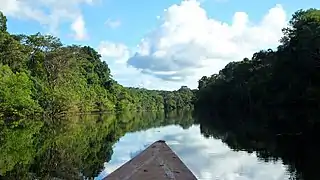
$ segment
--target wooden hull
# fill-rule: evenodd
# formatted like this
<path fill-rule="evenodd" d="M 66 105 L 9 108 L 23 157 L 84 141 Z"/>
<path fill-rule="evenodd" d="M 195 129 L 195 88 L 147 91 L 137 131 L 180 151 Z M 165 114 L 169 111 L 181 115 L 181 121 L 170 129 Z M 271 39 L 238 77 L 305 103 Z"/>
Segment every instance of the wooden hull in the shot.
<path fill-rule="evenodd" d="M 164 141 L 157 141 L 150 146 L 135 157 L 107 176 L 104 180 L 198 180 L 193 174 L 180 159 L 168 146 Z"/>

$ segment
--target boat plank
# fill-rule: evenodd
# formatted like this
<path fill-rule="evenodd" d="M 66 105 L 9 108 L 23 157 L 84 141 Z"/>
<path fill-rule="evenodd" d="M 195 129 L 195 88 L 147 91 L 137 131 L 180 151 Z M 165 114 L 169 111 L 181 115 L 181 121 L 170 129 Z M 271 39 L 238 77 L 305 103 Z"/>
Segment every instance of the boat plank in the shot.
<path fill-rule="evenodd" d="M 198 180 L 193 174 L 181 160 L 170 148 L 164 141 L 157 141 L 151 145 L 135 157 L 129 161 L 107 176 L 104 180 L 150 180 L 148 179 L 157 180 Z"/>

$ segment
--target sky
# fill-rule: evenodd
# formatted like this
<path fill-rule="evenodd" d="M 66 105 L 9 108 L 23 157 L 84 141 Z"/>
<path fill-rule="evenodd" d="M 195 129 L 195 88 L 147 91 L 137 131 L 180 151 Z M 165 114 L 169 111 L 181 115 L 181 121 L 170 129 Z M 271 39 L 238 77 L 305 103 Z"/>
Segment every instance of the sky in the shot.
<path fill-rule="evenodd" d="M 15 33 L 34 34 L 38 32 L 58 36 L 64 44 L 90 45 L 102 55 L 102 60 L 107 62 L 116 81 L 125 86 L 142 87 L 150 89 L 158 89 L 173 90 L 185 85 L 191 88 L 197 88 L 198 80 L 204 75 L 209 76 L 220 71 L 228 62 L 239 61 L 246 57 L 251 58 L 253 53 L 262 49 L 276 48 L 282 35 L 281 29 L 287 25 L 292 13 L 300 9 L 315 8 L 320 8 L 320 0 L 270 0 L 266 1 L 238 0 L 124 0 L 0 0 L 0 10 L 8 17 L 8 32 Z"/>
<path fill-rule="evenodd" d="M 170 125 L 165 127 L 153 128 L 143 131 L 128 133 L 124 136 L 114 145 L 113 154 L 110 161 L 105 163 L 104 169 L 96 179 L 97 180 L 101 180 L 102 179 L 128 161 L 154 142 L 160 139 L 164 139 L 169 146 L 179 157 L 199 180 L 212 180 L 216 179 L 227 180 L 284 180 L 289 179 L 289 175 L 287 171 L 287 167 L 282 164 L 282 161 L 266 162 L 259 160 L 254 152 L 250 154 L 244 151 L 233 151 L 225 144 L 221 140 L 212 138 L 206 138 L 201 134 L 199 125 L 194 125 L 187 129 L 184 129 L 177 125 Z"/>

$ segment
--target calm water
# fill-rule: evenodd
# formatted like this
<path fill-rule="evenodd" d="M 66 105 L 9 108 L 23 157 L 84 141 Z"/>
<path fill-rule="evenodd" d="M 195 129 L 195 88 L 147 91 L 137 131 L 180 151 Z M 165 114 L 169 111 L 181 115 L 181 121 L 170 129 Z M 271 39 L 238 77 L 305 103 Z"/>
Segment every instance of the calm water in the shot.
<path fill-rule="evenodd" d="M 250 154 L 244 151 L 233 151 L 219 139 L 207 138 L 202 135 L 200 126 L 195 123 L 190 112 L 171 113 L 166 115 L 154 112 L 149 113 L 113 115 L 109 114 L 99 115 L 86 115 L 86 116 L 55 119 L 24 120 L 18 125 L 2 126 L 0 133 L 0 179 L 52 179 L 53 177 L 63 179 L 80 179 L 87 178 L 102 179 L 143 150 L 154 141 L 161 139 L 166 140 L 168 145 L 172 148 L 199 179 L 246 180 L 281 180 L 289 178 L 286 168 L 281 161 L 266 162 L 258 159 L 255 153 Z"/>
<path fill-rule="evenodd" d="M 185 130 L 178 125 L 165 125 L 167 126 L 156 128 L 152 128 L 142 131 L 126 133 L 114 146 L 113 150 L 114 152 L 110 161 L 105 163 L 103 172 L 99 175 L 97 179 L 102 179 L 140 152 L 153 142 L 160 139 L 166 140 L 167 144 L 173 149 L 196 176 L 200 180 L 213 180 L 217 179 L 226 180 L 280 180 L 289 179 L 284 166 L 281 161 L 267 163 L 259 161 L 255 154 L 256 153 L 249 154 L 246 152 L 234 152 L 218 139 L 210 138 L 206 138 L 201 134 L 199 125 L 194 125 Z"/>

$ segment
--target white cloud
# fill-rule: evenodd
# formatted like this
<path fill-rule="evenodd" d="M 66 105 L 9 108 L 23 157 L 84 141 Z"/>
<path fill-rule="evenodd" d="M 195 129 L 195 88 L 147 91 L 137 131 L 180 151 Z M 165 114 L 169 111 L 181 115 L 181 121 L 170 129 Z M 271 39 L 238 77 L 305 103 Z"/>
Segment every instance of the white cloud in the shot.
<path fill-rule="evenodd" d="M 140 152 L 153 142 L 161 139 L 166 140 L 167 143 L 197 177 L 200 180 L 224 179 L 225 180 L 280 180 L 289 179 L 284 166 L 281 161 L 266 163 L 259 161 L 255 153 L 250 154 L 243 151 L 235 152 L 228 148 L 221 140 L 210 138 L 206 138 L 201 135 L 199 125 L 194 125 L 188 129 L 182 129 L 181 127 L 174 125 L 158 128 L 152 128 L 145 131 L 136 132 L 132 133 L 128 133 L 119 140 L 114 146 L 114 152 L 110 161 L 106 163 L 104 171 L 99 175 L 97 179 L 101 179 L 131 159 L 135 155 Z"/>
<path fill-rule="evenodd" d="M 128 58 L 132 55 L 129 49 L 126 45 L 119 43 L 115 43 L 107 41 L 102 41 L 97 48 L 98 52 L 102 55 L 102 60 L 107 62 L 110 69 L 111 69 L 111 73 L 116 81 L 125 86 L 136 87 L 142 87 L 150 89 L 160 89 L 175 90 L 180 86 L 172 82 L 166 82 L 166 81 L 152 76 L 147 74 L 141 73 L 141 70 L 137 70 L 137 69 L 133 67 L 128 65 L 127 62 Z"/>
<path fill-rule="evenodd" d="M 77 21 L 81 22 L 81 19 L 78 18 L 82 16 L 80 5 L 85 4 L 91 5 L 96 0 L 36 0 L 1 0 L 0 5 L 0 10 L 6 15 L 11 17 L 29 20 L 34 20 L 49 28 L 49 32 L 55 34 L 57 33 L 58 26 L 62 23 L 67 22 L 71 23 Z"/>
<path fill-rule="evenodd" d="M 128 60 L 128 64 L 140 69 L 144 73 L 168 81 L 176 81 L 176 84 L 182 85 L 185 84 L 193 88 L 197 86 L 197 81 L 201 76 L 216 73 L 225 66 L 228 62 L 241 60 L 245 57 L 251 57 L 254 52 L 266 48 L 278 46 L 278 41 L 282 35 L 281 29 L 286 26 L 287 22 L 285 12 L 281 5 L 277 5 L 269 10 L 259 23 L 250 22 L 248 14 L 244 12 L 235 12 L 232 23 L 230 24 L 208 17 L 206 11 L 201 7 L 199 2 L 195 0 L 186 0 L 177 5 L 173 5 L 164 11 L 161 25 L 145 37 L 138 46 L 137 52 Z"/>
<path fill-rule="evenodd" d="M 114 43 L 107 41 L 101 41 L 98 47 L 98 51 L 103 57 L 108 58 L 115 58 L 119 63 L 119 59 L 122 63 L 122 61 L 127 59 L 129 56 L 129 50 L 127 46 L 123 44 L 119 43 Z"/>
<path fill-rule="evenodd" d="M 71 25 L 72 32 L 73 30 L 75 34 L 74 33 L 74 38 L 77 40 L 84 40 L 88 37 L 87 34 L 86 28 L 85 26 L 85 22 L 82 16 L 78 16 L 80 17 L 77 17 Z"/>
<path fill-rule="evenodd" d="M 281 28 L 286 25 L 286 15 L 284 10 L 281 5 L 277 5 L 269 10 L 261 20 L 260 22 L 256 23 L 251 22 L 247 13 L 243 12 L 235 12 L 231 23 L 222 22 L 216 19 L 209 17 L 198 1 L 194 0 L 185 0 L 164 10 L 162 15 L 157 17 L 160 24 L 155 30 L 145 36 L 139 44 L 136 51 L 133 51 L 124 45 L 115 43 L 100 44 L 100 48 L 99 52 L 104 56 L 104 60 L 108 62 L 115 79 L 127 86 L 136 86 L 141 85 L 147 88 L 156 89 L 176 89 L 183 85 L 187 85 L 192 88 L 196 88 L 198 79 L 204 75 L 210 75 L 217 72 L 231 61 L 238 61 L 245 57 L 251 57 L 255 51 L 265 48 L 273 47 L 278 44 L 278 40 L 282 35 Z M 37 21 L 49 28 L 49 32 L 56 33 L 59 24 L 69 22 L 74 33 L 73 37 L 79 40 L 84 39 L 88 37 L 80 6 L 83 4 L 92 5 L 96 0 L 72 0 L 68 1 L 62 0 L 1 0 L 0 5 L 0 10 L 4 12 L 7 16 L 24 19 L 29 19 Z M 106 23 L 110 28 L 115 28 L 121 25 L 121 21 L 108 19 Z"/>
<path fill-rule="evenodd" d="M 105 23 L 107 26 L 113 29 L 114 29 L 120 26 L 121 25 L 121 21 L 119 20 L 115 20 L 107 19 L 107 21 Z"/>

